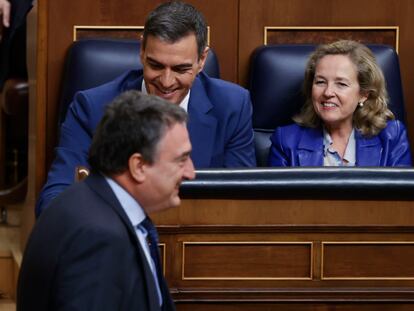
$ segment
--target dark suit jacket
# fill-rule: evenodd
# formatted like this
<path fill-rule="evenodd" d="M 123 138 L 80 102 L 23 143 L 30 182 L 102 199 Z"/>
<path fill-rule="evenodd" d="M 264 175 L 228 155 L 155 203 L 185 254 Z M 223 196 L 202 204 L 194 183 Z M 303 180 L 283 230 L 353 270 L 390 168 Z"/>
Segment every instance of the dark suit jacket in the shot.
<path fill-rule="evenodd" d="M 269 166 L 323 166 L 323 154 L 324 150 L 323 141 L 323 132 L 321 128 L 312 128 L 302 127 L 296 124 L 286 126 L 278 127 L 275 131 L 271 138 L 272 144 L 269 155 Z M 356 147 L 356 166 L 385 166 L 389 167 L 400 166 L 411 166 L 411 161 L 410 148 L 405 127 L 400 121 L 389 121 L 386 128 L 381 131 L 377 136 L 369 137 L 362 136 L 360 132 L 355 131 Z"/>
<path fill-rule="evenodd" d="M 142 250 L 133 227 L 110 187 L 101 175 L 92 174 L 85 181 L 73 185 L 60 195 L 36 223 L 25 250 L 19 277 L 17 299 L 17 311 L 27 310 L 83 310 L 87 311 L 142 310 L 160 310 L 153 277 Z M 174 306 L 164 280 L 160 285 L 167 296 L 164 300 L 163 310 L 175 310 Z"/>
<path fill-rule="evenodd" d="M 253 141 L 253 133 L 251 120 L 252 108 L 248 91 L 234 84 L 221 80 L 211 78 L 201 72 L 196 78 L 192 86 L 188 108 L 189 119 L 188 128 L 193 150 L 191 156 L 196 168 L 219 167 L 250 167 L 256 164 Z M 49 172 L 47 182 L 36 205 L 37 217 L 49 201 L 74 181 L 75 166 L 88 166 L 87 155 L 94 131 L 102 116 L 106 105 L 122 92 L 127 90 L 136 89 L 140 90 L 142 83 L 142 71 L 131 71 L 108 83 L 98 87 L 77 93 L 73 102 L 69 107 L 65 120 L 61 127 L 60 143 L 56 150 L 56 157 Z"/>
<path fill-rule="evenodd" d="M 0 92 L 3 88 L 3 85 L 6 79 L 12 75 L 13 77 L 26 78 L 26 20 L 26 16 L 30 9 L 31 9 L 33 0 L 10 0 L 11 6 L 10 24 L 9 28 L 3 28 L 2 38 L 0 42 Z M 4 27 L 1 24 L 0 27 Z"/>

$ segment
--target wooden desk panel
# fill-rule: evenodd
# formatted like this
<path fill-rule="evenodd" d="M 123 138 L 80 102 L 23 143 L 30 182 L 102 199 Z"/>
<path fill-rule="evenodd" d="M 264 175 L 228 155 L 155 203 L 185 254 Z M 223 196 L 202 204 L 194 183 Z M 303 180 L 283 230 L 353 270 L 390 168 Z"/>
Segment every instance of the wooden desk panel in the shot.
<path fill-rule="evenodd" d="M 202 242 L 182 242 L 183 248 L 181 256 L 182 260 L 182 280 L 238 280 L 242 281 L 251 280 L 312 280 L 312 243 L 308 242 L 283 242 L 261 241 L 204 241 Z"/>
<path fill-rule="evenodd" d="M 230 225 L 234 226 L 241 225 L 249 226 L 266 225 L 320 225 L 326 226 L 330 225 L 337 226 L 413 226 L 414 216 L 414 201 L 399 201 L 341 200 L 285 200 L 249 199 L 243 200 L 221 199 L 185 199 L 179 208 L 166 211 L 153 216 L 157 219 L 157 225 L 173 226 L 178 224 L 183 225 Z"/>
<path fill-rule="evenodd" d="M 368 197 L 363 197 L 363 190 L 358 196 L 324 199 L 324 191 L 316 195 L 306 195 L 300 199 L 263 194 L 264 200 L 245 196 L 244 189 L 223 196 L 204 185 L 202 189 L 217 195 L 188 195 L 187 191 L 180 207 L 153 216 L 165 248 L 166 277 L 179 310 L 338 310 L 344 311 L 353 310 L 414 310 L 414 271 L 411 264 L 414 259 L 414 202 L 409 195 L 400 200 L 383 198 L 378 200 L 374 190 Z M 223 176 L 224 183 L 237 184 Z M 348 192 L 346 184 L 341 190 Z M 274 193 L 270 186 L 269 192 Z"/>
<path fill-rule="evenodd" d="M 321 275 L 323 280 L 414 280 L 414 246 L 414 242 L 410 241 L 390 241 L 386 242 L 378 241 L 372 241 L 368 242 L 322 242 L 322 256 Z"/>

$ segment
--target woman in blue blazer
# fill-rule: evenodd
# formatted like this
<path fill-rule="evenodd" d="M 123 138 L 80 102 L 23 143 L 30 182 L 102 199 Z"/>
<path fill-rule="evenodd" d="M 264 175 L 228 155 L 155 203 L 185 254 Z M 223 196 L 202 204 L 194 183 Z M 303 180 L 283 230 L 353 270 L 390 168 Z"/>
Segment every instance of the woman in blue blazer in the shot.
<path fill-rule="evenodd" d="M 296 123 L 291 125 L 278 127 L 271 137 L 272 144 L 269 156 L 269 166 L 411 166 L 410 148 L 405 127 L 400 121 L 394 120 L 394 116 L 387 106 L 388 97 L 383 74 L 370 50 L 365 46 L 354 41 L 342 40 L 329 44 L 319 46 L 309 58 L 305 74 L 304 85 L 304 90 L 306 101 L 300 113 L 293 118 Z"/>

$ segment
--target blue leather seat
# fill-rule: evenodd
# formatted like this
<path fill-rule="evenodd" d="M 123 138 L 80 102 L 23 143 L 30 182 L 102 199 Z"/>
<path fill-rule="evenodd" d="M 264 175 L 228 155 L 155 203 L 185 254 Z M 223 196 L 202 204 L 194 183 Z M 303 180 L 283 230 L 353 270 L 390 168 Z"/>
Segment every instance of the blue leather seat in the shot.
<path fill-rule="evenodd" d="M 140 49 L 140 40 L 105 39 L 86 39 L 75 41 L 71 46 L 67 54 L 62 84 L 63 88 L 61 94 L 60 101 L 59 126 L 64 120 L 68 106 L 72 100 L 75 93 L 81 90 L 92 88 L 112 80 L 126 71 L 133 69 L 141 69 L 142 67 L 139 55 Z M 211 48 L 203 71 L 212 77 L 219 78 L 220 76 L 218 60 L 213 50 Z"/>
<path fill-rule="evenodd" d="M 257 48 L 252 56 L 250 68 L 249 86 L 253 107 L 253 126 L 255 130 L 255 142 L 257 162 L 258 166 L 266 166 L 270 143 L 269 137 L 276 127 L 292 123 L 291 117 L 299 111 L 304 101 L 301 90 L 307 59 L 317 45 L 270 45 Z M 403 95 L 398 56 L 392 47 L 384 45 L 367 45 L 373 52 L 379 65 L 383 70 L 390 99 L 389 106 L 398 120 L 405 121 L 405 113 Z"/>

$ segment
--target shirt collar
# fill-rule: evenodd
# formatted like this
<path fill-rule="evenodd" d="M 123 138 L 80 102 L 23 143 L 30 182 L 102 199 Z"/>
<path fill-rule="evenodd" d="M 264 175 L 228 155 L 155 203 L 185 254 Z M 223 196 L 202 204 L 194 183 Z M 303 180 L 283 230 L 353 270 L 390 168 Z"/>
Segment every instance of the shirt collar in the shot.
<path fill-rule="evenodd" d="M 353 129 L 350 135 L 346 149 L 344 155 L 344 160 L 345 158 L 348 162 L 350 166 L 351 166 L 355 165 L 356 159 L 356 147 L 355 134 L 355 130 Z"/>
<path fill-rule="evenodd" d="M 189 99 L 191 91 L 190 89 L 189 91 L 185 97 L 184 98 L 179 105 L 182 108 L 187 112 L 188 112 L 188 107 Z M 144 78 L 142 81 L 141 92 L 144 94 L 148 94 L 148 92 L 146 88 L 145 82 Z"/>
<path fill-rule="evenodd" d="M 352 131 L 349 137 L 347 146 L 344 153 L 343 160 L 347 160 L 348 166 L 354 166 L 356 161 L 356 148 L 355 131 L 353 128 Z M 333 151 L 333 149 L 329 149 L 333 142 L 331 137 L 324 127 L 323 130 L 323 136 L 324 152 L 324 156 L 326 157 L 328 150 Z"/>
<path fill-rule="evenodd" d="M 105 176 L 105 178 L 118 200 L 121 206 L 127 215 L 133 226 L 135 227 L 139 224 L 145 219 L 146 215 L 144 211 L 137 201 L 122 187 L 116 182 L 110 178 Z"/>

